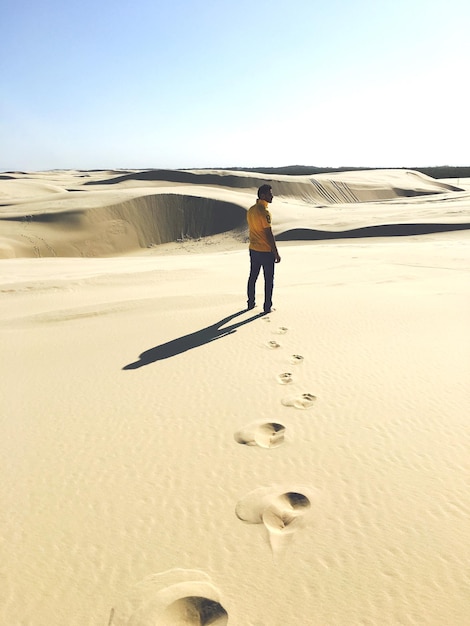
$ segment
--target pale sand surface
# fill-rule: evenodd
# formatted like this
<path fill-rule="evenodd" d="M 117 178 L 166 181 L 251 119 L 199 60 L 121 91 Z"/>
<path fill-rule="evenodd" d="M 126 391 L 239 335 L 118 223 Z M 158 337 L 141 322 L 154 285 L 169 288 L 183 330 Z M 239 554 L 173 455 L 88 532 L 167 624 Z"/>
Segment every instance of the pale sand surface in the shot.
<path fill-rule="evenodd" d="M 470 185 L 436 181 L 410 171 L 360 172 L 310 177 L 271 177 L 276 198 L 271 208 L 282 261 L 276 268 L 274 311 L 268 318 L 244 309 L 248 260 L 244 214 L 263 179 L 252 174 L 212 172 L 117 172 L 4 173 L 0 182 L 0 271 L 1 413 L 0 624 L 7 626 L 172 626 L 208 624 L 237 626 L 464 625 L 470 624 L 470 425 L 469 257 Z"/>

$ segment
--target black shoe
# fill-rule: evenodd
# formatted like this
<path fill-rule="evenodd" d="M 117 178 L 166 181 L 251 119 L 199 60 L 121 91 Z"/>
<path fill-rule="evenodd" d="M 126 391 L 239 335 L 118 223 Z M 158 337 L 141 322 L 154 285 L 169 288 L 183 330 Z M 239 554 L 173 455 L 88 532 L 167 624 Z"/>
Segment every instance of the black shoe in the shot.
<path fill-rule="evenodd" d="M 252 303 L 254 304 L 248 304 L 247 306 L 247 310 L 251 310 L 255 308 L 256 306 L 256 304 Z"/>

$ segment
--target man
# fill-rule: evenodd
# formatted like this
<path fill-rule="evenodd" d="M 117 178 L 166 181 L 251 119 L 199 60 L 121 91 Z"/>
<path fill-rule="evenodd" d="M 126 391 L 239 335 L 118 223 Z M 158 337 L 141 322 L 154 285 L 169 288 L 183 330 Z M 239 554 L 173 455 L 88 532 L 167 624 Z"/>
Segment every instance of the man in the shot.
<path fill-rule="evenodd" d="M 265 184 L 258 189 L 258 200 L 247 212 L 247 218 L 249 229 L 249 237 L 250 271 L 247 288 L 248 304 L 248 310 L 255 308 L 255 285 L 262 266 L 263 269 L 265 286 L 264 299 L 264 313 L 270 313 L 272 306 L 272 295 L 274 280 L 274 264 L 281 261 L 271 227 L 271 216 L 267 207 L 273 200 L 272 186 Z"/>

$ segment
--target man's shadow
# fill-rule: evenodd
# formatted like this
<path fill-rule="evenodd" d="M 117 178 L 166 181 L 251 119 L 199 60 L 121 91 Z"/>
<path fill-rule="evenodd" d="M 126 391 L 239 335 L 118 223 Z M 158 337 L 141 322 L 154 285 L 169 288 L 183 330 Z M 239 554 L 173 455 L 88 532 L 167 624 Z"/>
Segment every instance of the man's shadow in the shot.
<path fill-rule="evenodd" d="M 150 364 L 160 360 L 169 358 L 234 333 L 240 327 L 265 315 L 265 313 L 259 313 L 245 320 L 230 325 L 224 328 L 221 328 L 230 321 L 246 312 L 247 308 L 229 316 L 207 327 L 195 332 L 183 336 L 152 348 L 144 352 L 139 356 L 139 360 L 133 363 L 128 364 L 121 369 L 125 370 L 136 369 Z"/>

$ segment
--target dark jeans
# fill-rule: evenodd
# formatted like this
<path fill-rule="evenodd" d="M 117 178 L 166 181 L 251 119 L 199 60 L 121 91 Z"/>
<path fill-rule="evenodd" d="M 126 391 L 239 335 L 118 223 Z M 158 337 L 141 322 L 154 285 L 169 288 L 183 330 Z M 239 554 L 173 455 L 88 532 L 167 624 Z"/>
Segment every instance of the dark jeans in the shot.
<path fill-rule="evenodd" d="M 248 303 L 248 307 L 253 307 L 255 304 L 255 285 L 260 272 L 261 267 L 263 268 L 265 288 L 264 297 L 264 310 L 269 311 L 272 306 L 272 296 L 274 280 L 274 273 L 275 257 L 272 252 L 263 252 L 255 251 L 250 249 L 250 271 L 247 288 Z"/>

